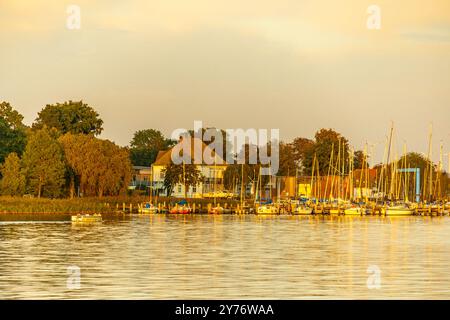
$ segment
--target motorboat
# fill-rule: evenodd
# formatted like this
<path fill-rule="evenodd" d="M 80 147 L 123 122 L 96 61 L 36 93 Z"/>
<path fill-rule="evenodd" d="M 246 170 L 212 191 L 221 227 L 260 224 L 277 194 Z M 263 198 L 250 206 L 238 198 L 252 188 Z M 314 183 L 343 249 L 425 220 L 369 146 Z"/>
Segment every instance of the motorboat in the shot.
<path fill-rule="evenodd" d="M 75 216 L 71 216 L 71 221 L 74 223 L 85 223 L 102 222 L 102 218 L 101 214 L 91 214 L 93 215 L 87 214 L 78 214 Z"/>

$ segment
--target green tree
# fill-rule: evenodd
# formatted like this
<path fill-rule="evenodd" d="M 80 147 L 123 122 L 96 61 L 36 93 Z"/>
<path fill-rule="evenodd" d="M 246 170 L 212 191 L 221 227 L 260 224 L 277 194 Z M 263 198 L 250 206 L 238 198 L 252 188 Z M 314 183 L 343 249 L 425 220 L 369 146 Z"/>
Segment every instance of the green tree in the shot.
<path fill-rule="evenodd" d="M 4 101 L 0 103 L 0 118 L 3 118 L 8 126 L 12 129 L 14 130 L 18 129 L 22 129 L 25 127 L 23 123 L 24 118 L 18 111 L 14 110 L 10 104 L 10 103 Z"/>
<path fill-rule="evenodd" d="M 4 162 L 6 156 L 11 153 L 14 152 L 20 155 L 22 154 L 25 147 L 26 141 L 26 136 L 25 132 L 21 129 L 16 129 L 15 127 L 11 127 L 8 121 L 1 117 L 0 118 L 0 163 Z"/>
<path fill-rule="evenodd" d="M 151 129 L 144 130 L 140 130 L 135 133 L 131 142 L 130 143 L 130 155 L 133 165 L 140 166 L 148 166 L 154 162 L 159 151 L 166 150 L 174 144 L 174 141 L 165 138 L 161 132 L 157 130 Z"/>
<path fill-rule="evenodd" d="M 166 189 L 168 197 L 172 193 L 174 186 L 179 183 L 184 185 L 184 196 L 187 197 L 187 191 L 190 186 L 196 186 L 202 181 L 203 177 L 200 171 L 195 164 L 175 164 L 171 163 L 162 170 L 162 172 L 164 175 L 164 188 Z"/>
<path fill-rule="evenodd" d="M 0 166 L 0 171 L 2 175 L 2 179 L 0 181 L 0 194 L 2 195 L 19 196 L 24 194 L 25 190 L 25 178 L 21 169 L 21 163 L 20 159 L 16 153 L 10 153 L 6 159 L 4 164 Z"/>
<path fill-rule="evenodd" d="M 103 129 L 103 120 L 99 119 L 99 114 L 91 107 L 81 101 L 67 101 L 69 102 L 59 103 L 52 105 L 46 105 L 38 114 L 38 116 L 33 125 L 33 129 L 39 129 L 46 125 L 49 128 L 56 128 L 61 133 L 90 134 L 99 135 Z"/>
<path fill-rule="evenodd" d="M 354 160 L 353 167 L 354 165 L 354 169 L 362 169 L 365 160 L 365 156 L 363 151 L 359 150 L 355 151 L 353 156 Z M 367 155 L 366 156 L 367 158 Z M 366 160 L 367 162 L 367 159 Z"/>
<path fill-rule="evenodd" d="M 331 129 L 321 129 L 315 133 L 315 139 L 313 148 L 309 149 L 305 156 L 303 166 L 306 174 L 311 174 L 314 155 L 316 155 L 319 163 L 319 171 L 321 175 L 326 175 L 330 166 L 330 157 L 333 149 L 333 163 L 334 163 L 331 174 L 335 174 L 341 171 L 343 160 L 346 168 L 348 164 L 349 149 L 348 140 L 339 133 Z M 337 161 L 340 161 L 340 168 L 336 168 Z"/>
<path fill-rule="evenodd" d="M 22 159 L 22 165 L 24 169 L 27 185 L 27 189 L 38 197 L 44 196 L 47 197 L 56 197 L 62 194 L 62 188 L 64 184 L 65 171 L 65 167 L 63 155 L 61 147 L 57 141 L 52 136 L 51 130 L 44 126 L 43 128 L 30 134 Z"/>

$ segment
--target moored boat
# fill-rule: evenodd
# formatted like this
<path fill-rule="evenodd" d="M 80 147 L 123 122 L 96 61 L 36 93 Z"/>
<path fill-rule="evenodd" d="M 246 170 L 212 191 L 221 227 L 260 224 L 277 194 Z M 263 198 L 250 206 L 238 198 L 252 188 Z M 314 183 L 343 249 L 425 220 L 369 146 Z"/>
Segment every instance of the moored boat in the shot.
<path fill-rule="evenodd" d="M 227 208 L 225 208 L 221 206 L 215 206 L 217 207 L 213 207 L 210 209 L 208 211 L 209 214 L 230 214 L 231 212 L 231 210 Z"/>
<path fill-rule="evenodd" d="M 174 207 L 169 211 L 172 214 L 188 214 L 192 213 L 192 209 L 188 206 L 184 205 L 182 206 L 178 206 L 178 205 Z"/>
<path fill-rule="evenodd" d="M 344 214 L 347 215 L 362 215 L 363 213 L 363 208 L 359 207 L 349 207 L 344 210 Z"/>
<path fill-rule="evenodd" d="M 158 207 L 150 203 L 144 203 L 139 209 L 139 213 L 143 213 L 154 214 L 158 213 Z"/>
<path fill-rule="evenodd" d="M 293 210 L 292 214 L 301 215 L 309 215 L 313 213 L 313 208 L 306 206 L 300 206 Z"/>
<path fill-rule="evenodd" d="M 387 216 L 409 216 L 414 214 L 414 209 L 407 207 L 409 206 L 401 205 L 397 205 L 393 206 L 389 206 L 384 208 L 382 208 L 382 213 Z"/>
<path fill-rule="evenodd" d="M 257 208 L 257 214 L 262 215 L 278 214 L 278 209 L 276 206 L 272 205 L 262 205 Z"/>

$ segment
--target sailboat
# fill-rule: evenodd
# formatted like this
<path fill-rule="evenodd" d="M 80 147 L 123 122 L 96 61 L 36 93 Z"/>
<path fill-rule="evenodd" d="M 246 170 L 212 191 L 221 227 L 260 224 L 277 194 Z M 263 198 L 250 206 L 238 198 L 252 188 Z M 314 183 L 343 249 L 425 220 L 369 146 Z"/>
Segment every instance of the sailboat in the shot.
<path fill-rule="evenodd" d="M 386 207 L 381 208 L 382 215 L 383 214 L 387 216 L 409 216 L 414 214 L 414 209 L 411 208 L 405 204 L 400 204 L 398 205 L 394 205 Z"/>
<path fill-rule="evenodd" d="M 351 207 L 344 209 L 344 214 L 347 215 L 361 215 L 365 214 L 365 210 L 359 206 L 351 206 Z"/>

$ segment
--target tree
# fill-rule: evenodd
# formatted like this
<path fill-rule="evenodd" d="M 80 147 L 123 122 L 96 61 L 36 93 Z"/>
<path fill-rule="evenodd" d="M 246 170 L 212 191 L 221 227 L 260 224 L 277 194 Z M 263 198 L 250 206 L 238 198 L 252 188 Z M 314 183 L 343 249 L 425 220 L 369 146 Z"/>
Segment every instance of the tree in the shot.
<path fill-rule="evenodd" d="M 130 155 L 133 165 L 140 166 L 148 166 L 154 162 L 157 156 L 158 152 L 162 150 L 166 150 L 174 144 L 174 141 L 165 138 L 161 132 L 157 130 L 151 129 L 144 130 L 140 130 L 134 133 L 133 139 L 130 143 Z"/>
<path fill-rule="evenodd" d="M 0 170 L 3 178 L 0 181 L 0 194 L 2 195 L 19 196 L 24 194 L 25 190 L 25 178 L 21 169 L 21 164 L 20 159 L 16 153 L 10 153 L 6 159 L 4 164 L 0 166 Z"/>
<path fill-rule="evenodd" d="M 166 189 L 168 197 L 172 193 L 174 186 L 179 183 L 184 185 L 184 196 L 187 197 L 187 191 L 190 186 L 195 186 L 201 182 L 203 178 L 200 171 L 195 164 L 175 164 L 171 163 L 162 170 L 162 172 L 164 175 L 164 188 Z"/>
<path fill-rule="evenodd" d="M 277 175 L 280 176 L 292 176 L 296 174 L 297 165 L 296 164 L 296 159 L 294 151 L 294 148 L 292 144 L 288 144 L 281 142 L 279 145 L 279 169 Z"/>
<path fill-rule="evenodd" d="M 0 118 L 0 163 L 4 162 L 6 156 L 11 153 L 14 152 L 21 156 L 25 147 L 26 141 L 26 136 L 25 132 L 21 129 L 15 129 L 15 127 L 11 127 L 8 121 L 1 117 Z"/>
<path fill-rule="evenodd" d="M 314 158 L 316 155 L 319 165 L 319 171 L 321 175 L 326 175 L 330 166 L 330 157 L 333 149 L 333 167 L 330 173 L 335 174 L 341 171 L 343 160 L 346 166 L 348 165 L 348 159 L 349 151 L 348 140 L 339 133 L 331 129 L 321 129 L 315 133 L 315 139 L 313 148 L 309 149 L 305 156 L 304 162 L 303 164 L 305 172 L 311 174 Z M 339 160 L 340 168 L 335 167 Z"/>
<path fill-rule="evenodd" d="M 131 178 L 131 166 L 128 149 L 116 146 L 113 142 L 96 138 L 91 135 L 73 134 L 68 133 L 58 139 L 63 148 L 69 175 L 69 186 L 70 194 L 72 197 L 77 186 L 84 195 L 91 196 L 117 195 L 126 190 Z"/>
<path fill-rule="evenodd" d="M 62 150 L 60 145 L 52 136 L 51 130 L 44 126 L 43 128 L 30 134 L 22 159 L 22 163 L 24 170 L 28 190 L 39 197 L 43 196 L 50 197 L 56 197 L 62 195 L 62 188 L 64 184 L 65 167 Z"/>
<path fill-rule="evenodd" d="M 21 129 L 25 127 L 22 121 L 24 117 L 17 111 L 13 109 L 10 103 L 4 101 L 0 103 L 0 118 L 3 118 L 8 126 L 9 127 L 14 130 Z"/>
<path fill-rule="evenodd" d="M 310 172 L 306 172 L 304 165 L 306 160 L 308 156 L 309 155 L 313 153 L 315 142 L 312 140 L 305 138 L 297 137 L 299 138 L 295 138 L 291 144 L 292 145 L 293 153 L 296 162 L 299 169 L 301 169 L 304 174 L 310 174 Z"/>
<path fill-rule="evenodd" d="M 358 150 L 356 151 L 355 151 L 353 156 L 354 160 L 354 164 L 353 162 L 354 169 L 362 169 L 363 167 L 364 162 L 367 161 L 367 155 L 365 156 L 363 151 L 359 150 Z M 365 159 L 366 156 L 366 161 Z"/>
<path fill-rule="evenodd" d="M 38 117 L 33 125 L 33 129 L 39 129 L 46 125 L 49 128 L 56 128 L 61 134 L 70 133 L 90 134 L 99 135 L 103 129 L 103 120 L 99 119 L 99 114 L 91 107 L 81 101 L 67 101 L 69 102 L 59 103 L 52 105 L 47 105 L 38 113 Z"/>

